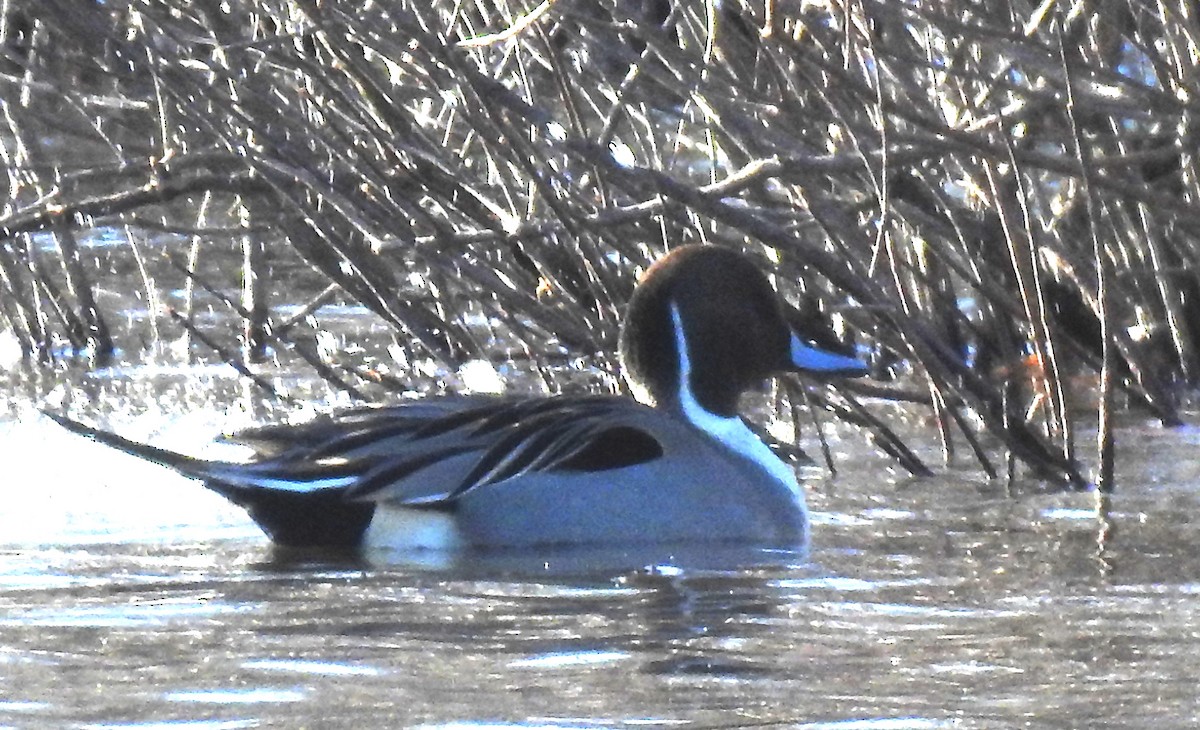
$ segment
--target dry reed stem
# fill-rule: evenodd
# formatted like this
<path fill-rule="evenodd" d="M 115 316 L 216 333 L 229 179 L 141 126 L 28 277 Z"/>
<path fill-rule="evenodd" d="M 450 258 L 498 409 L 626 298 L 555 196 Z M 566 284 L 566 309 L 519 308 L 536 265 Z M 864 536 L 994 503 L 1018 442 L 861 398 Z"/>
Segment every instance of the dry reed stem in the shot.
<path fill-rule="evenodd" d="M 507 322 L 508 352 L 542 354 L 566 347 L 608 370 L 621 308 L 640 269 L 669 246 L 698 241 L 740 247 L 771 267 L 786 297 L 838 315 L 878 368 L 929 394 L 948 459 L 960 435 L 984 473 L 995 474 L 987 434 L 1039 475 L 1084 483 L 1075 445 L 1081 411 L 1070 383 L 1080 371 L 1099 370 L 1104 404 L 1118 388 L 1167 423 L 1178 421 L 1177 400 L 1199 371 L 1200 175 L 1195 157 L 1195 22 L 1161 7 L 1123 0 L 1058 7 L 940 2 L 601 2 L 333 3 L 310 0 L 231 0 L 227 11 L 179 0 L 82 4 L 69 0 L 12 0 L 0 49 L 0 159 L 11 200 L 0 214 L 0 319 L 31 353 L 45 358 L 61 340 L 92 332 L 120 310 L 91 295 L 111 276 L 82 254 L 40 250 L 41 232 L 71 230 L 81 245 L 110 227 L 161 236 L 190 228 L 188 267 L 232 303 L 246 281 L 246 303 L 224 310 L 249 321 L 241 336 L 248 360 L 262 354 L 272 305 L 319 307 L 341 295 L 359 302 L 393 330 L 409 361 L 427 356 L 451 368 L 467 358 L 498 356 L 465 315 Z M 291 270 L 310 267 L 312 284 L 271 294 L 272 270 Z M 278 343 L 307 343 L 312 329 L 295 317 L 274 333 Z M 881 435 L 888 430 L 866 404 L 840 408 Z M 235 361 L 234 332 L 205 331 L 204 336 Z M 183 275 L 147 259 L 163 291 Z M 246 265 L 224 265 L 229 240 L 243 241 Z M 881 437 L 910 468 L 921 471 L 898 438 Z M 1111 451 L 1096 454 L 1103 475 Z M 254 214 L 238 220 L 239 200 Z"/>

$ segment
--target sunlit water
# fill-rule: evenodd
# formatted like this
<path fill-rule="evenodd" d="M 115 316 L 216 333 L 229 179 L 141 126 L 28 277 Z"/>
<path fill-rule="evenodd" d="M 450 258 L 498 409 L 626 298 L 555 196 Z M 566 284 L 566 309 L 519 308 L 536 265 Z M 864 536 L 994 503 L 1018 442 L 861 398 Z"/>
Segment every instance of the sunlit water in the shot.
<path fill-rule="evenodd" d="M 193 483 L 63 432 L 32 410 L 0 426 L 3 504 L 0 514 L 0 727 L 159 728 L 604 727 L 785 727 L 851 729 L 1017 727 L 1184 727 L 1200 715 L 1200 572 L 1195 429 L 1163 430 L 1130 422 L 1122 432 L 1122 477 L 1106 545 L 1090 494 L 1007 488 L 970 474 L 915 481 L 898 478 L 850 432 L 834 444 L 844 469 L 838 479 L 809 482 L 815 524 L 810 555 L 540 555 L 496 556 L 457 564 L 382 556 L 294 555 L 275 552 L 240 511 Z M 227 425 L 228 415 L 197 410 L 184 417 L 128 416 L 123 431 L 171 446 L 197 445 Z"/>

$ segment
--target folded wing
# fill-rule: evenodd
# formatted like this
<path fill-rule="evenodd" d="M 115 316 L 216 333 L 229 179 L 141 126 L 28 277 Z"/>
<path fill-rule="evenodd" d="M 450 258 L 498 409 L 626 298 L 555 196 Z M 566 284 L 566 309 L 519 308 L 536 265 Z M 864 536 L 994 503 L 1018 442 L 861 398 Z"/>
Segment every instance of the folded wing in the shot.
<path fill-rule="evenodd" d="M 258 427 L 224 439 L 254 448 L 258 458 L 245 463 L 196 459 L 128 439 L 52 414 L 54 418 L 69 429 L 206 482 L 211 488 L 242 503 L 254 489 L 276 492 L 337 492 L 343 500 L 446 508 L 466 492 L 531 473 L 602 471 L 649 461 L 663 455 L 663 445 L 655 435 L 655 423 L 669 417 L 627 399 L 607 396 L 557 396 L 522 400 L 448 397 L 386 407 L 357 409 L 319 418 L 305 424 Z"/>

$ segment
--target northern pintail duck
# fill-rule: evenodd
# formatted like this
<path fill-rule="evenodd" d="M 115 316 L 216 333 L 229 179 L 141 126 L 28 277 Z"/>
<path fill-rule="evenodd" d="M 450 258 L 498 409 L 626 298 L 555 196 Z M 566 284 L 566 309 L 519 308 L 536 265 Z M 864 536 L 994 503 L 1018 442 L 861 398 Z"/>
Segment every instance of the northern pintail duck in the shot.
<path fill-rule="evenodd" d="M 833 376 L 860 376 L 867 370 L 858 359 L 818 349 L 787 325 L 779 299 L 765 276 L 743 255 L 714 246 L 683 246 L 675 249 L 647 270 L 628 304 L 619 343 L 623 374 L 641 402 L 614 395 L 565 395 L 516 399 L 475 397 L 434 398 L 401 405 L 350 410 L 302 424 L 259 427 L 229 438 L 255 448 L 258 457 L 247 463 L 200 460 L 134 441 L 58 416 L 54 418 L 71 430 L 192 477 L 241 506 L 276 543 L 292 546 L 389 547 L 398 549 L 726 541 L 781 547 L 804 546 L 808 528 L 804 496 L 794 473 L 737 416 L 740 395 L 778 372 L 797 371 Z"/>

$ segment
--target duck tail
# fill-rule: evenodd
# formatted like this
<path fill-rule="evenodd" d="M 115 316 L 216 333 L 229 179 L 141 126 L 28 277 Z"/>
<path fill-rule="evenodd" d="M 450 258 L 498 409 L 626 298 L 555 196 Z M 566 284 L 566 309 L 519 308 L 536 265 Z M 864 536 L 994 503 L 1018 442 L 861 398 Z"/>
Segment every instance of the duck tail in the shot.
<path fill-rule="evenodd" d="M 167 467 L 187 477 L 202 481 L 206 487 L 244 508 L 252 519 L 277 543 L 285 546 L 350 547 L 358 545 L 374 511 L 373 503 L 348 501 L 344 498 L 346 489 L 340 482 L 346 480 L 294 479 L 256 472 L 255 466 L 203 460 L 135 441 L 54 413 L 45 413 L 69 431 L 151 462 Z"/>
<path fill-rule="evenodd" d="M 77 434 L 151 462 L 170 468 L 192 478 L 206 478 L 206 471 L 202 468 L 205 462 L 182 454 L 128 439 L 117 434 L 100 429 L 52 412 L 43 411 L 44 414 L 68 430 Z"/>

